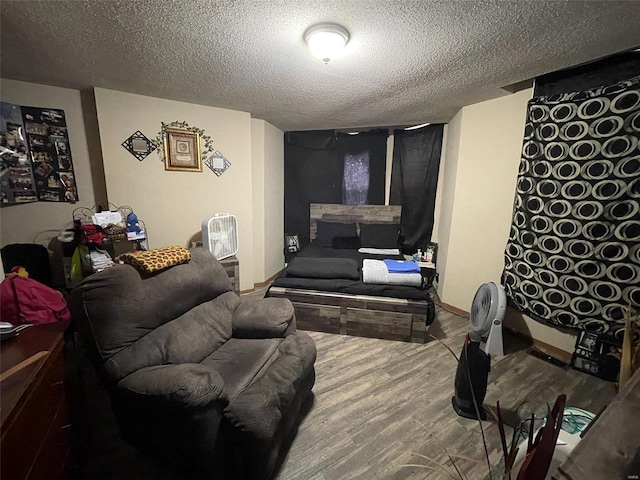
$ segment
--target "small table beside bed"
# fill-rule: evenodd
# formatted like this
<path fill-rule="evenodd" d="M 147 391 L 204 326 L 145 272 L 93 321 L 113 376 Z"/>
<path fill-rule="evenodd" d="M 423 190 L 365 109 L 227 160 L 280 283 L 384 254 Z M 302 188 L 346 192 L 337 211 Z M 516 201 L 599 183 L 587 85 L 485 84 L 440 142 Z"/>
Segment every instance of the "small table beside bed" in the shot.
<path fill-rule="evenodd" d="M 287 298 L 293 303 L 298 327 L 302 329 L 358 336 L 423 343 L 427 342 L 427 331 L 435 317 L 435 308 L 429 293 L 430 282 L 425 282 L 419 273 L 390 273 L 380 266 L 383 260 L 405 260 L 397 249 L 397 232 L 400 222 L 401 206 L 310 204 L 310 244 L 305 246 L 273 283 L 266 296 Z"/>

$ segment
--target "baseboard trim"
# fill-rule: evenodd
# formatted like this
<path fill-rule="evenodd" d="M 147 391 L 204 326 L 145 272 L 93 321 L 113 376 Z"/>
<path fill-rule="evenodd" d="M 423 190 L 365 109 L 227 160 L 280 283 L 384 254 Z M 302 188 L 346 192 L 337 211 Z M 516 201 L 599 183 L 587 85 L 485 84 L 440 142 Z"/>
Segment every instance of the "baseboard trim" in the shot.
<path fill-rule="evenodd" d="M 548 355 L 557 359 L 568 365 L 571 364 L 572 353 L 559 348 L 534 338 L 519 331 L 508 327 L 503 322 L 503 328 L 518 337 L 526 339 L 532 343 L 530 344 Z M 434 300 L 437 305 L 447 311 L 466 318 L 470 318 L 470 313 L 441 301 L 436 290 L 433 295 Z"/>
<path fill-rule="evenodd" d="M 272 284 L 273 282 L 281 272 L 278 272 L 263 282 L 255 283 L 254 285 L 254 289 L 257 288 L 261 288 Z"/>
<path fill-rule="evenodd" d="M 446 310 L 459 316 L 464 317 L 468 319 L 470 315 L 470 313 L 446 303 L 442 302 L 437 292 L 438 291 L 434 291 L 433 298 L 436 305 Z"/>
<path fill-rule="evenodd" d="M 572 355 L 573 354 L 564 350 L 534 338 L 519 331 L 502 325 L 504 329 L 521 338 L 523 338 L 531 342 L 531 345 L 537 348 L 546 354 L 559 360 L 568 365 L 571 364 Z"/>
<path fill-rule="evenodd" d="M 263 288 L 263 287 L 271 285 L 275 279 L 282 272 L 278 272 L 263 282 L 255 283 L 253 288 L 245 290 L 242 290 L 238 293 L 242 294 L 245 294 L 254 292 L 257 288 Z"/>

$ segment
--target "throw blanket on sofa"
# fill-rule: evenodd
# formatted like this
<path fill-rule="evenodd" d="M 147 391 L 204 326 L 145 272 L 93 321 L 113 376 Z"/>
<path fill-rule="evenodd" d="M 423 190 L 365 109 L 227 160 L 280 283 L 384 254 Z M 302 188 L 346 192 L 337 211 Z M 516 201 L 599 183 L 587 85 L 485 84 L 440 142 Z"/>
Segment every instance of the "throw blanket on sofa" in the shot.
<path fill-rule="evenodd" d="M 363 282 L 366 283 L 385 284 L 398 285 L 415 286 L 419 287 L 422 283 L 422 275 L 419 273 L 390 273 L 383 260 L 364 259 L 362 268 L 363 274 Z"/>
<path fill-rule="evenodd" d="M 358 263 L 356 260 L 347 258 L 318 258 L 302 257 L 298 256 L 291 261 L 287 268 L 286 273 L 289 277 L 313 278 L 328 279 L 344 279 L 359 280 L 359 274 Z"/>

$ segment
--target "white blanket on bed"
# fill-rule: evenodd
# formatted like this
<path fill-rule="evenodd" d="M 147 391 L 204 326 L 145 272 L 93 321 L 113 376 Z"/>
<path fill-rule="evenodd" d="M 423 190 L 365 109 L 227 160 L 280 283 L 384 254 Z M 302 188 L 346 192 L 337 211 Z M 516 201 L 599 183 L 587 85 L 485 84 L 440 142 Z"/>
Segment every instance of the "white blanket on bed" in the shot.
<path fill-rule="evenodd" d="M 384 249 L 374 248 L 367 248 L 363 247 L 358 249 L 358 252 L 363 254 L 384 255 L 400 255 L 400 250 L 396 248 L 397 249 L 389 248 Z"/>
<path fill-rule="evenodd" d="M 419 273 L 390 273 L 382 260 L 364 259 L 362 268 L 363 276 L 363 282 L 371 284 L 386 284 L 412 286 L 421 286 L 422 282 L 422 275 Z"/>

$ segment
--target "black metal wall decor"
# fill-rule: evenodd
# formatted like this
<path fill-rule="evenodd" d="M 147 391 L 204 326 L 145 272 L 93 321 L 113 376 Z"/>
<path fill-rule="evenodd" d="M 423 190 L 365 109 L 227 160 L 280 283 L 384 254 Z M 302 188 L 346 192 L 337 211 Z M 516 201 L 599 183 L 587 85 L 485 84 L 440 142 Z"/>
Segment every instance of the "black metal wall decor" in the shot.
<path fill-rule="evenodd" d="M 204 163 L 209 168 L 219 177 L 231 166 L 231 164 L 222 153 L 216 150 Z"/>
<path fill-rule="evenodd" d="M 640 76 L 614 85 L 585 91 L 534 98 L 529 102 L 511 231 L 506 248 L 503 284 L 512 303 L 522 311 L 543 322 L 583 330 L 599 337 L 622 339 L 624 330 L 623 308 L 630 305 L 637 311 L 640 301 Z"/>
<path fill-rule="evenodd" d="M 75 203 L 79 200 L 64 110 L 13 105 L 3 102 L 1 107 L 2 113 L 2 121 L 0 125 L 0 187 L 2 206 L 39 201 Z"/>
<path fill-rule="evenodd" d="M 121 144 L 129 152 L 140 161 L 144 160 L 148 155 L 154 151 L 157 147 L 156 143 L 146 137 L 143 133 L 138 130 L 135 132 Z"/>

